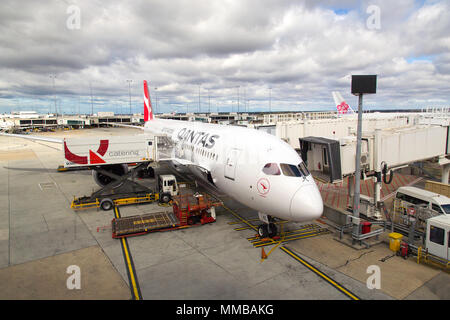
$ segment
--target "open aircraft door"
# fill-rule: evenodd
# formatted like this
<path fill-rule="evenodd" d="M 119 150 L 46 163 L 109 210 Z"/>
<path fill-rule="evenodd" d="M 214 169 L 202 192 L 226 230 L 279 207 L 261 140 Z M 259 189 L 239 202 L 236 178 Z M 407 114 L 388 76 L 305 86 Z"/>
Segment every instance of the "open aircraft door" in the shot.
<path fill-rule="evenodd" d="M 234 180 L 235 178 L 236 167 L 238 158 L 240 154 L 241 150 L 237 149 L 231 149 L 227 157 L 226 164 L 225 162 L 224 176 L 229 179 Z"/>

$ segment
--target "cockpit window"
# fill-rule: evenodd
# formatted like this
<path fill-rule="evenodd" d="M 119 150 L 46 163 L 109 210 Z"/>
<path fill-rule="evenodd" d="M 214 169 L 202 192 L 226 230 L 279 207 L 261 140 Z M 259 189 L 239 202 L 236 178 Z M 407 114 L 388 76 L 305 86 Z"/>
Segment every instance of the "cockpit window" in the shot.
<path fill-rule="evenodd" d="M 281 173 L 279 168 L 277 164 L 275 163 L 269 163 L 265 165 L 262 171 L 266 174 L 269 175 L 280 175 Z"/>
<path fill-rule="evenodd" d="M 293 165 L 287 164 L 280 164 L 281 169 L 284 175 L 286 176 L 290 176 L 301 177 L 302 175 L 298 167 Z"/>
<path fill-rule="evenodd" d="M 304 176 L 305 177 L 309 175 L 310 174 L 304 163 L 303 162 L 298 165 L 298 166 L 287 164 L 280 164 L 281 169 L 284 175 L 287 176 L 300 177 Z"/>
<path fill-rule="evenodd" d="M 310 174 L 310 173 L 307 168 L 304 162 L 301 162 L 298 166 L 301 172 L 304 176 L 309 176 Z"/>

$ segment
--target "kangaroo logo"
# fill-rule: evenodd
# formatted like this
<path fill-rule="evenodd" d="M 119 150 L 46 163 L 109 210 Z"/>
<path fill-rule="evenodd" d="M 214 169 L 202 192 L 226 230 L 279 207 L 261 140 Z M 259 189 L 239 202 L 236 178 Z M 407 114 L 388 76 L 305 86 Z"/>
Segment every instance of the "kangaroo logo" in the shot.
<path fill-rule="evenodd" d="M 69 150 L 67 146 L 66 141 L 64 141 L 64 144 L 65 158 L 70 161 L 74 163 L 81 164 L 95 164 L 106 163 L 101 157 L 105 155 L 107 150 L 109 146 L 109 140 L 100 140 L 100 145 L 97 151 L 95 153 L 91 150 L 89 150 L 89 163 L 88 160 L 88 156 L 80 156 L 73 153 Z"/>
<path fill-rule="evenodd" d="M 270 183 L 266 178 L 262 178 L 258 180 L 257 185 L 257 189 L 260 195 L 263 196 L 267 195 L 267 194 L 270 190 Z"/>

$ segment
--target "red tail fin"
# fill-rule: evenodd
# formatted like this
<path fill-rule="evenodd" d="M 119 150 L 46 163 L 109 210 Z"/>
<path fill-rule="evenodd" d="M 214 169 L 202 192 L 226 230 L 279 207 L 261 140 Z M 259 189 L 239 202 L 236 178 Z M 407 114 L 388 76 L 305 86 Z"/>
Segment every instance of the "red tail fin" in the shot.
<path fill-rule="evenodd" d="M 150 97 L 148 89 L 147 81 L 145 79 L 144 82 L 144 122 L 146 122 L 154 119 L 153 114 Z"/>

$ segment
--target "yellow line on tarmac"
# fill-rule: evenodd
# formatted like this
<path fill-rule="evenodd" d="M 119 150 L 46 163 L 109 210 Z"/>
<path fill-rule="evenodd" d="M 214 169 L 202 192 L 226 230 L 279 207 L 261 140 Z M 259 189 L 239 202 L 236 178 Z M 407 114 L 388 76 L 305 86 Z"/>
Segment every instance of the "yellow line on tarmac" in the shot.
<path fill-rule="evenodd" d="M 134 292 L 135 300 L 140 300 L 140 296 L 137 287 L 136 280 L 134 276 L 134 270 L 131 265 L 130 259 L 128 251 L 128 247 L 125 240 L 127 240 L 125 238 L 121 238 L 123 247 L 125 252 L 127 264 L 129 271 L 132 284 L 133 292 Z"/>
<path fill-rule="evenodd" d="M 330 284 L 346 295 L 350 298 L 354 300 L 360 300 L 360 298 L 355 295 L 351 292 L 329 277 L 302 259 L 296 254 L 289 249 L 285 247 L 281 247 L 281 251 L 282 250 L 301 263 L 306 267 L 312 271 Z"/>
<path fill-rule="evenodd" d="M 230 225 L 236 224 L 240 224 L 243 222 L 239 221 L 232 221 L 227 223 Z M 257 218 L 253 219 L 249 219 L 246 221 L 261 221 Z"/>
<path fill-rule="evenodd" d="M 252 224 L 240 216 L 239 214 L 235 213 L 235 212 L 224 205 L 223 204 L 223 208 L 224 208 L 228 211 L 230 212 L 236 217 L 246 224 L 251 228 L 256 231 L 258 230 L 257 227 L 256 227 Z"/>
<path fill-rule="evenodd" d="M 135 276 L 135 272 L 133 264 L 132 264 L 128 246 L 126 239 L 127 238 L 121 238 L 121 242 L 122 246 L 127 269 L 128 269 L 128 273 L 130 277 L 130 285 L 132 288 L 132 292 L 134 295 L 134 299 L 136 300 L 140 300 L 141 296 L 139 291 L 137 282 Z M 117 219 L 120 218 L 120 214 L 117 207 L 115 205 L 114 209 L 115 215 Z"/>

